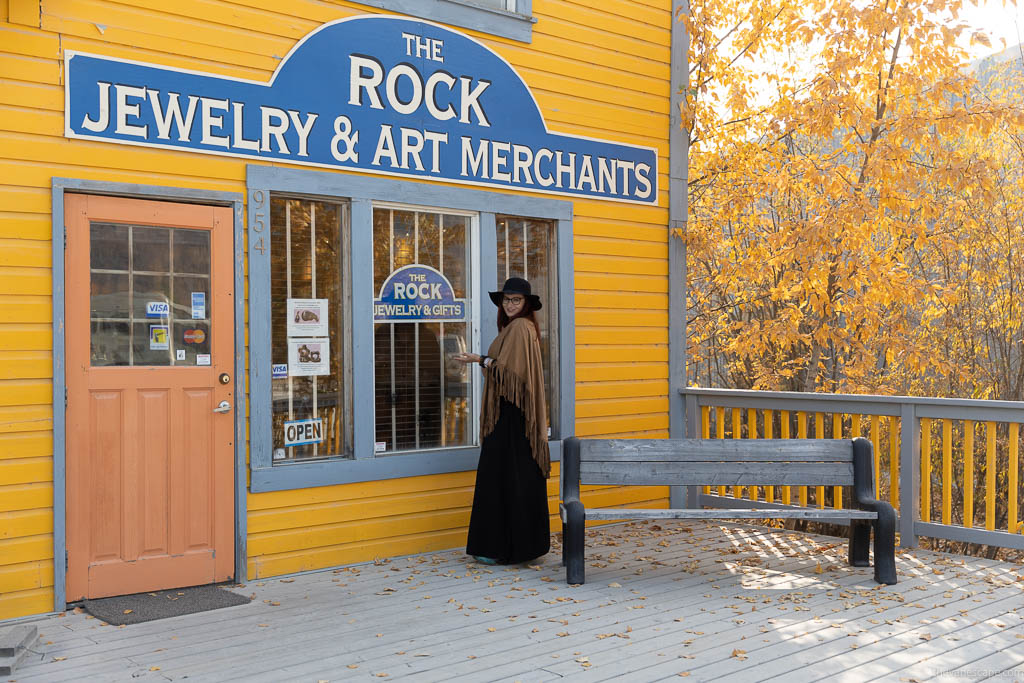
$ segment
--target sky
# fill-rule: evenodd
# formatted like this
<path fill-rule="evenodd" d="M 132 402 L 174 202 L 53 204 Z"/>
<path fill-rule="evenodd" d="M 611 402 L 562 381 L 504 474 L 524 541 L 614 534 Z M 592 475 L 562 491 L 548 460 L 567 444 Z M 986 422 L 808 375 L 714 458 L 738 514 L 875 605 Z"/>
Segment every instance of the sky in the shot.
<path fill-rule="evenodd" d="M 969 0 L 960 17 L 972 27 L 990 34 L 992 46 L 988 48 L 977 44 L 969 48 L 972 58 L 977 58 L 1000 52 L 1004 49 L 1002 39 L 1006 40 L 1006 48 L 1024 42 L 1024 0 L 1019 0 L 1020 4 L 1015 7 L 1012 3 L 1001 0 L 981 0 L 980 6 L 969 5 Z"/>

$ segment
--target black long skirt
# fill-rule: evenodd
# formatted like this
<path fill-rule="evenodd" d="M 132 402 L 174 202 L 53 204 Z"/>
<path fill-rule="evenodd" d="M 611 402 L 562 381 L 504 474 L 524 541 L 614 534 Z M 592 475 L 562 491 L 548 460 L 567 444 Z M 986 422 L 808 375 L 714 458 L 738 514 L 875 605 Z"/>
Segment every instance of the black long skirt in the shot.
<path fill-rule="evenodd" d="M 550 548 L 550 534 L 546 480 L 539 466 L 533 458 L 527 437 L 523 412 L 513 404 L 502 399 L 498 421 L 494 429 L 483 441 L 478 467 L 467 545 L 467 554 L 495 559 L 502 564 L 522 563 L 546 554 Z"/>

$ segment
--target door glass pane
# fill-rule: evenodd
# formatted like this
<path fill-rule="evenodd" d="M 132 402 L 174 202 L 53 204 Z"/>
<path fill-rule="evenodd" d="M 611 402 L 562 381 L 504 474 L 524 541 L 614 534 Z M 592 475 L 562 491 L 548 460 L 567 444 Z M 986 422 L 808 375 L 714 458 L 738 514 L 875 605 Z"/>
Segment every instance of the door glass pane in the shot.
<path fill-rule="evenodd" d="M 343 322 L 347 313 L 344 306 L 344 278 L 343 225 L 345 206 L 335 203 L 275 197 L 271 201 L 271 282 L 273 465 L 280 465 L 328 457 L 352 457 L 350 423 L 343 372 L 345 357 Z"/>
<path fill-rule="evenodd" d="M 553 426 L 555 418 L 550 410 L 553 404 L 551 374 L 551 361 L 556 340 L 551 333 L 556 313 L 557 296 L 552 260 L 554 245 L 554 226 L 552 222 L 505 216 L 499 216 L 497 222 L 497 279 L 496 288 L 500 288 L 508 277 L 522 277 L 531 283 L 531 291 L 541 297 L 543 308 L 535 313 L 541 332 L 541 347 L 549 421 Z"/>
<path fill-rule="evenodd" d="M 121 365 L 191 366 L 210 364 L 210 234 L 205 230 L 93 223 L 90 227 L 90 275 L 91 363 L 96 366 Z M 190 324 L 175 326 L 175 320 L 189 320 Z"/>
<path fill-rule="evenodd" d="M 469 263 L 469 217 L 429 211 L 416 211 L 376 207 L 373 214 L 374 274 L 375 296 L 393 296 L 381 290 L 393 291 L 394 303 L 403 301 L 396 284 L 419 284 L 423 292 L 403 300 L 420 307 L 435 302 L 463 302 L 461 318 L 419 312 L 399 321 L 396 314 L 386 314 L 374 324 L 375 438 L 377 452 L 383 454 L 422 449 L 473 444 L 473 430 L 469 415 L 472 400 L 470 367 L 453 360 L 455 354 L 472 349 L 468 323 L 470 306 L 466 298 Z M 406 279 L 398 271 L 406 266 L 415 266 L 420 275 Z"/>

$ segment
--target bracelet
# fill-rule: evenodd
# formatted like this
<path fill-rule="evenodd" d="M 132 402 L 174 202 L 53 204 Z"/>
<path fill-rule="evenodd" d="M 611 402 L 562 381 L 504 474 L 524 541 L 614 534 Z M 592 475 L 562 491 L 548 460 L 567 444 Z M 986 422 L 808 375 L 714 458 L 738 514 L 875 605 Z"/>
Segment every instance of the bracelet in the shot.
<path fill-rule="evenodd" d="M 486 356 L 481 356 L 479 362 L 477 363 L 481 366 L 479 367 L 485 368 L 487 367 L 486 362 L 486 360 L 490 357 Z"/>

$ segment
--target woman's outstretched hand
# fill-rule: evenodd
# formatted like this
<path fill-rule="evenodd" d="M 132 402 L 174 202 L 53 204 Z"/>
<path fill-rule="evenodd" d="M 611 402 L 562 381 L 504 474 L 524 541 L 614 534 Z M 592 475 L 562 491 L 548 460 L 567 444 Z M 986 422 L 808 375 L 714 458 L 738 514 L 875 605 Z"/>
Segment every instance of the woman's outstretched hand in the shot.
<path fill-rule="evenodd" d="M 453 355 L 453 359 L 460 362 L 467 363 L 479 363 L 481 359 L 481 355 L 465 352 L 467 353 L 458 353 Z"/>

